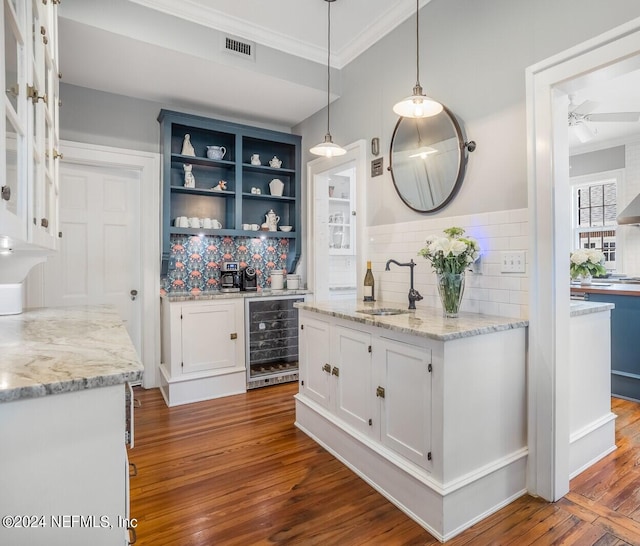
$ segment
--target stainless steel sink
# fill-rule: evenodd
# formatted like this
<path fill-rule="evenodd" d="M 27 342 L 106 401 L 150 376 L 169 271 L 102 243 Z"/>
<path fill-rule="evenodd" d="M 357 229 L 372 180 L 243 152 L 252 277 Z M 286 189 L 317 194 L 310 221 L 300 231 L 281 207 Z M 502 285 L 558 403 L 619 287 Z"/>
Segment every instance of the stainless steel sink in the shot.
<path fill-rule="evenodd" d="M 376 308 L 378 309 L 373 309 L 357 310 L 358 313 L 360 313 L 377 316 L 385 316 L 403 314 L 409 313 L 411 311 L 407 310 L 394 308 Z"/>

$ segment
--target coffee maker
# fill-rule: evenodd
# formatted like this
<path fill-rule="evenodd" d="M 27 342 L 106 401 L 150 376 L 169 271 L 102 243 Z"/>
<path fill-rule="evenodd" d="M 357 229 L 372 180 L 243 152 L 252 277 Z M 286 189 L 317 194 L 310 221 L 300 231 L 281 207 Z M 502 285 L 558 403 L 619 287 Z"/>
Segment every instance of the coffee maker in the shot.
<path fill-rule="evenodd" d="M 242 268 L 240 272 L 240 287 L 242 291 L 257 291 L 257 276 L 255 268 L 247 266 Z"/>
<path fill-rule="evenodd" d="M 236 292 L 240 291 L 240 268 L 238 262 L 226 261 L 221 264 L 220 275 L 220 292 Z"/>

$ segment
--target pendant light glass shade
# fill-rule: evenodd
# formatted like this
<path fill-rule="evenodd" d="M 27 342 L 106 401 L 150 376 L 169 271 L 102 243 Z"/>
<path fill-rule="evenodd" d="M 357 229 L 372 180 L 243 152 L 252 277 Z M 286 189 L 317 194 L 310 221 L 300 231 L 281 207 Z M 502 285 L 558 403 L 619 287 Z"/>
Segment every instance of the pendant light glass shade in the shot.
<path fill-rule="evenodd" d="M 324 142 L 318 144 L 310 148 L 310 153 L 321 156 L 328 157 L 340 156 L 346 154 L 346 150 L 333 142 L 331 136 L 328 132 L 325 136 Z"/>
<path fill-rule="evenodd" d="M 334 143 L 330 132 L 330 55 L 331 33 L 331 3 L 336 0 L 325 0 L 328 5 L 328 36 L 327 59 L 327 132 L 325 136 L 324 141 L 310 148 L 310 153 L 321 156 L 328 157 L 340 156 L 346 154 L 346 150 L 337 144 Z"/>
<path fill-rule="evenodd" d="M 419 0 L 416 0 L 416 84 L 413 90 L 413 94 L 394 105 L 393 110 L 399 116 L 411 118 L 420 118 L 433 116 L 439 114 L 443 109 L 442 104 L 426 96 L 420 83 L 419 78 Z"/>

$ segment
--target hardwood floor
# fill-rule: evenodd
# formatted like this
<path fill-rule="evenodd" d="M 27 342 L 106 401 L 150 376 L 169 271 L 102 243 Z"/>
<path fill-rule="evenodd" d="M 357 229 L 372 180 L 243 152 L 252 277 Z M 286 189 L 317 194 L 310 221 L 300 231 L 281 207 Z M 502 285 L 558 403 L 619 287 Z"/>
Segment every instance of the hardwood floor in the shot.
<path fill-rule="evenodd" d="M 138 519 L 138 545 L 261 545 L 274 544 L 333 545 L 427 545 L 440 543 L 294 426 L 295 417 L 293 399 L 298 384 L 293 383 L 255 390 L 242 395 L 167 409 L 159 391 L 136 389 L 135 396 L 142 403 L 135 416 L 135 447 L 128 456 L 138 467 L 138 476 L 131 478 L 131 516 Z M 572 481 L 570 494 L 554 505 L 526 495 L 445 544 L 453 546 L 523 545 L 640 545 L 640 404 L 613 398 L 613 410 L 617 415 L 617 450 Z"/>

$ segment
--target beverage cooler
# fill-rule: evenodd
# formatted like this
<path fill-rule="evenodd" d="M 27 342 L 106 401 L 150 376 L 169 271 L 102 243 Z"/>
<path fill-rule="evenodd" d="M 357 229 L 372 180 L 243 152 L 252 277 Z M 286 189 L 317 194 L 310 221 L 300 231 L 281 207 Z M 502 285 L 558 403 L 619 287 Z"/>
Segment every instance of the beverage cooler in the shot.
<path fill-rule="evenodd" d="M 245 298 L 245 313 L 247 388 L 251 389 L 286 382 L 298 381 L 298 341 L 299 337 L 298 320 L 298 310 L 294 307 L 294 303 L 304 301 L 304 296 L 277 296 Z"/>

